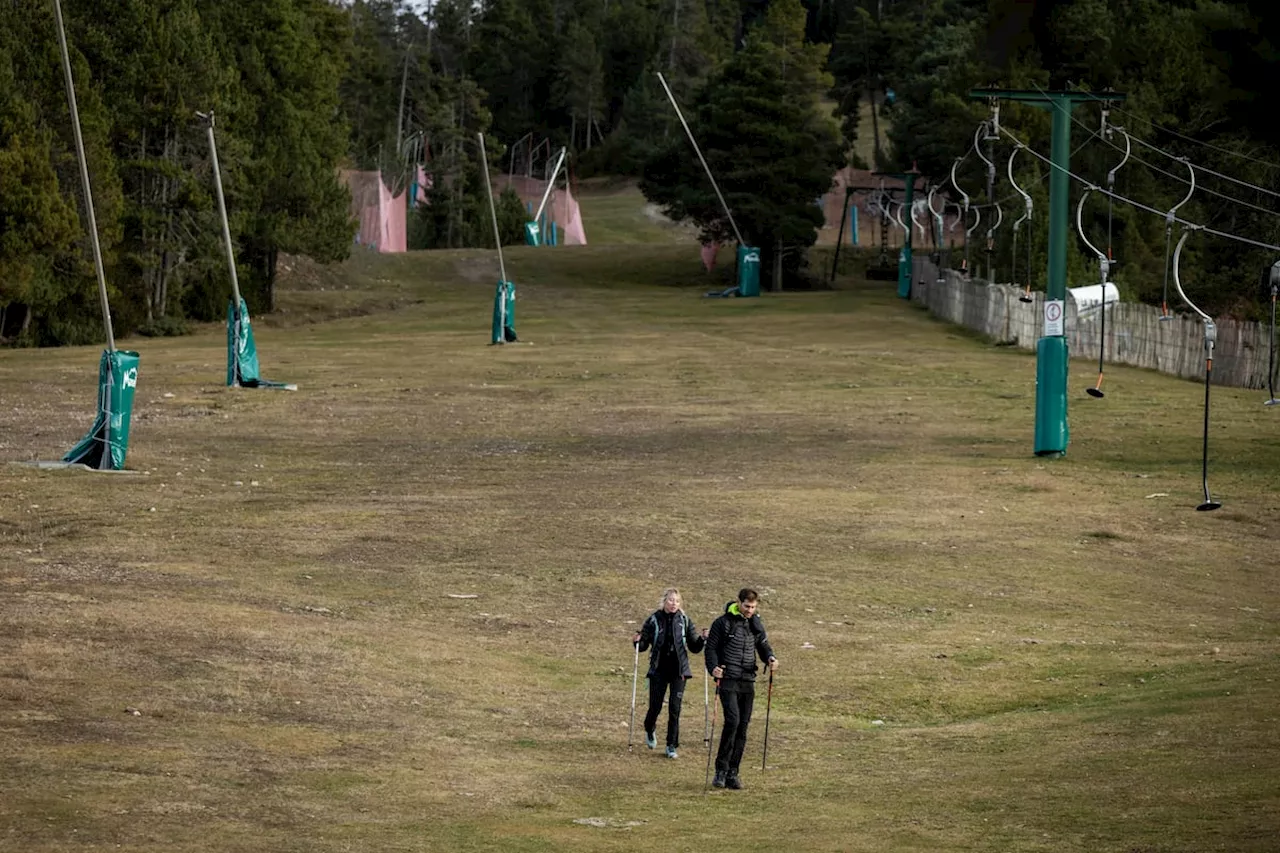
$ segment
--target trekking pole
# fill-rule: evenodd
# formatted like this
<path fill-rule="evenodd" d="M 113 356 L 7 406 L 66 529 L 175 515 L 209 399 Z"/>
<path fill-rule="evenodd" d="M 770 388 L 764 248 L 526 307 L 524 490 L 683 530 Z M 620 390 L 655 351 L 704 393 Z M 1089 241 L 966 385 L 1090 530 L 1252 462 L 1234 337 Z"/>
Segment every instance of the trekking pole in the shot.
<path fill-rule="evenodd" d="M 710 719 L 710 726 L 708 730 L 707 745 L 707 760 L 705 777 L 704 782 L 704 796 L 710 791 L 712 753 L 712 745 L 715 721 L 715 707 L 713 704 Z M 718 704 L 718 698 L 720 690 L 720 680 L 716 678 L 715 685 L 715 694 L 716 704 Z"/>
<path fill-rule="evenodd" d="M 704 743 L 710 743 L 710 713 L 709 690 L 709 674 L 704 670 Z"/>
<path fill-rule="evenodd" d="M 763 743 L 762 772 L 766 769 L 769 726 L 773 685 L 773 671 L 771 668 L 769 677 L 767 698 L 766 711 L 766 719 Z"/>
<path fill-rule="evenodd" d="M 628 739 L 628 751 L 631 752 L 633 748 L 633 737 L 638 675 L 638 666 L 639 644 L 633 643 L 635 652 L 633 667 L 633 684 L 631 696 L 631 700 L 630 717 Z"/>

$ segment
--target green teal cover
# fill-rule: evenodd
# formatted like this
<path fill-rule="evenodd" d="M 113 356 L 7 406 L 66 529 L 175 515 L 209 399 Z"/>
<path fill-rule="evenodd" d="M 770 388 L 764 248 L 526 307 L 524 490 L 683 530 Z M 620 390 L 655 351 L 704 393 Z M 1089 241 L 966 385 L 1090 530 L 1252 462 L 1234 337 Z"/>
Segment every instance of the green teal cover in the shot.
<path fill-rule="evenodd" d="M 64 462 L 84 465 L 101 470 L 123 470 L 127 453 L 131 415 L 138 375 L 139 354 L 134 351 L 103 351 L 99 368 L 99 385 L 96 418 L 90 430 L 63 458 Z"/>
<path fill-rule="evenodd" d="M 241 299 L 238 306 L 234 300 L 229 301 L 227 319 L 227 386 L 241 385 L 251 387 L 258 385 L 260 368 L 248 310 L 245 301 Z"/>
<path fill-rule="evenodd" d="M 517 338 L 515 330 L 515 297 L 516 289 L 514 283 L 500 281 L 496 287 L 491 328 L 491 343 L 515 342 Z"/>
<path fill-rule="evenodd" d="M 738 295 L 744 297 L 758 297 L 760 293 L 760 249 L 753 247 L 739 245 L 737 250 L 738 284 Z"/>

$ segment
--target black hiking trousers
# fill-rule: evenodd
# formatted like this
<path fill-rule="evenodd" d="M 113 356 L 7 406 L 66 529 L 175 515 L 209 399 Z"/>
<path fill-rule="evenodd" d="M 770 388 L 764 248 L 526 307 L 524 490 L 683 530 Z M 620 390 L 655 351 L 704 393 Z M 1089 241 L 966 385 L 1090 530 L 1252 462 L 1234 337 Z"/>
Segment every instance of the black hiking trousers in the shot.
<path fill-rule="evenodd" d="M 745 748 L 749 723 L 752 714 L 754 699 L 754 680 L 721 679 L 719 690 L 720 701 L 723 711 L 723 725 L 715 763 L 716 771 L 731 776 L 737 776 Z"/>
<path fill-rule="evenodd" d="M 654 733 L 658 716 L 664 703 L 664 698 L 669 690 L 668 719 L 666 745 L 674 749 L 679 747 L 679 725 L 685 681 L 678 669 L 671 672 L 658 672 L 649 678 L 649 705 L 644 721 L 645 733 Z"/>

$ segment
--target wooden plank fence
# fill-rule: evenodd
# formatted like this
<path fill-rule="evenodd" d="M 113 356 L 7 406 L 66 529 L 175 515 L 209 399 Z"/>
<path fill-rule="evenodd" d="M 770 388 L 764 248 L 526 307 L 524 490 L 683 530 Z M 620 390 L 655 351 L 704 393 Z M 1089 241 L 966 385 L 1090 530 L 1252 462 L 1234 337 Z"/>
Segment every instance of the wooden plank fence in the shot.
<path fill-rule="evenodd" d="M 1022 289 L 968 278 L 954 270 L 939 270 L 928 256 L 913 256 L 913 298 L 936 316 L 981 333 L 998 342 L 1034 351 L 1043 327 L 1044 292 L 1033 292 L 1030 304 L 1019 301 Z M 1106 337 L 1106 362 L 1147 368 L 1190 379 L 1204 378 L 1204 347 L 1203 324 L 1198 317 L 1180 314 L 1162 322 L 1159 309 L 1142 304 L 1120 303 L 1107 308 Z M 1217 319 L 1218 338 L 1214 352 L 1213 384 L 1258 389 L 1267 388 L 1270 324 Z M 1080 319 L 1074 301 L 1067 294 L 1065 326 L 1071 356 L 1097 359 L 1101 321 L 1096 311 Z"/>

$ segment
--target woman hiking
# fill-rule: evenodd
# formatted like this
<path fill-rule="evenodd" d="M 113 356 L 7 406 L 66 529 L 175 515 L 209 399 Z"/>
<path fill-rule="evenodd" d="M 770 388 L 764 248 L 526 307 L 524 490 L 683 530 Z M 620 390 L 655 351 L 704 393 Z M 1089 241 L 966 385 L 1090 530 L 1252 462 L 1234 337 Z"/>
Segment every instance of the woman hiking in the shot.
<path fill-rule="evenodd" d="M 699 633 L 691 619 L 683 612 L 680 591 L 674 587 L 663 590 L 661 607 L 649 616 L 640 631 L 631 638 L 640 651 L 650 651 L 647 675 L 649 686 L 649 705 L 644 720 L 646 745 L 651 749 L 656 748 L 656 722 L 666 696 L 670 692 L 666 740 L 666 757 L 677 759 L 679 743 L 679 721 L 685 684 L 692 676 L 688 652 L 698 653 L 703 649 L 707 631 Z"/>

